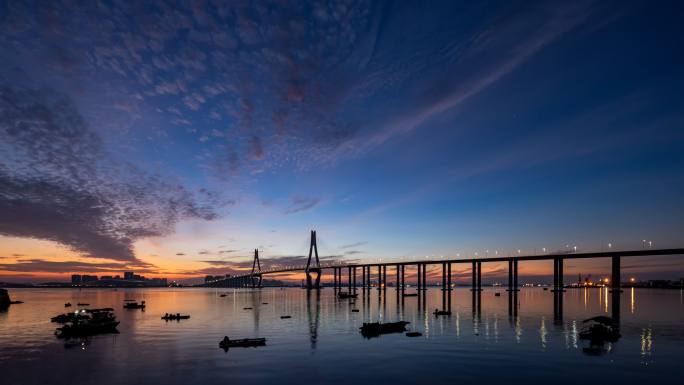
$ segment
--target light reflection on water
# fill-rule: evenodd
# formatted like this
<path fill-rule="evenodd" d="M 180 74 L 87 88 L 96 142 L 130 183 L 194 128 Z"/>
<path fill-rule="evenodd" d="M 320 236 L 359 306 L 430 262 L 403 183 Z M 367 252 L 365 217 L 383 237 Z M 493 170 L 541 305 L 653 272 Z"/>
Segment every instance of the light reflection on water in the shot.
<path fill-rule="evenodd" d="M 411 383 L 428 379 L 437 383 L 511 380 L 574 383 L 587 378 L 605 383 L 622 383 L 643 380 L 677 383 L 684 372 L 679 362 L 684 350 L 684 308 L 681 291 L 630 289 L 622 293 L 621 340 L 605 347 L 606 355 L 586 356 L 581 349 L 587 345 L 577 337 L 584 318 L 609 313 L 611 298 L 605 289 L 568 289 L 563 295 L 563 319 L 554 318 L 553 293 L 526 287 L 518 293 L 518 315 L 509 317 L 507 293 L 501 289 L 487 288 L 481 293 L 481 311 L 474 311 L 471 291 L 459 288 L 452 293 L 452 316 L 434 317 L 431 310 L 442 306 L 441 290 L 429 289 L 426 295 L 427 303 L 419 308 L 417 297 L 399 299 L 392 287 L 383 292 L 374 289 L 354 301 L 336 299 L 331 288 L 318 293 L 299 289 L 232 290 L 228 289 L 100 289 L 74 290 L 10 289 L 12 298 L 25 301 L 0 314 L 0 383 L 5 384 L 60 384 L 84 382 L 140 384 L 145 383 L 186 384 L 225 380 L 234 383 L 301 383 L 305 378 L 316 383 Z M 49 317 L 65 312 L 64 303 L 87 302 L 92 307 L 114 307 L 120 322 L 119 334 L 96 336 L 69 349 L 52 335 L 56 325 L 49 322 Z M 400 333 L 365 340 L 357 331 L 362 322 L 402 320 L 410 321 L 410 329 L 422 332 L 422 338 L 409 338 Z M 225 334 L 233 338 L 267 337 L 267 347 L 221 351 L 217 343 Z M 191 320 L 167 323 L 159 319 L 165 312 L 191 313 Z M 123 299 L 145 300 L 148 306 L 145 311 L 122 309 Z M 292 319 L 280 319 L 280 315 L 291 315 Z"/>

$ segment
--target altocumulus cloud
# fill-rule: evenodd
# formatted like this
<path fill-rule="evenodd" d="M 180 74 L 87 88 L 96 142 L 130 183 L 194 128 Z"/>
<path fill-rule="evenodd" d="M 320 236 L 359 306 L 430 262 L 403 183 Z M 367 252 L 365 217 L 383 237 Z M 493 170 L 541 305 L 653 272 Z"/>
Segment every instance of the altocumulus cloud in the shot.
<path fill-rule="evenodd" d="M 320 203 L 320 198 L 312 197 L 314 198 L 300 197 L 293 197 L 290 205 L 285 209 L 285 214 L 291 214 L 304 211 L 311 209 Z"/>
<path fill-rule="evenodd" d="M 0 235 L 44 239 L 58 242 L 88 257 L 108 259 L 143 265 L 133 254 L 132 244 L 140 238 L 165 235 L 172 231 L 176 222 L 185 218 L 213 219 L 216 215 L 207 194 L 195 194 L 180 185 L 168 183 L 160 177 L 143 172 L 132 165 L 115 161 L 104 148 L 100 138 L 88 125 L 68 97 L 49 90 L 21 88 L 3 81 L 0 86 L 0 151 L 3 155 L 0 159 Z"/>

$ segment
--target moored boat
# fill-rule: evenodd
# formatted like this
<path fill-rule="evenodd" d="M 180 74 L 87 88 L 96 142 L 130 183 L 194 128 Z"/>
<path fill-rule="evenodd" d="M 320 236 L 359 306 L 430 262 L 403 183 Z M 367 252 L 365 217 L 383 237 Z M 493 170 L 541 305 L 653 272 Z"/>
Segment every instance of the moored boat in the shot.
<path fill-rule="evenodd" d="M 145 302 L 145 301 L 140 302 L 142 303 L 133 302 L 129 302 L 125 303 L 123 307 L 126 309 L 143 309 L 146 307 Z"/>
<path fill-rule="evenodd" d="M 224 339 L 219 342 L 219 347 L 227 351 L 230 347 L 250 347 L 265 346 L 266 342 L 266 338 L 257 338 L 235 339 L 231 339 L 227 336 L 225 336 Z"/>
<path fill-rule="evenodd" d="M 55 333 L 58 338 L 67 338 L 87 336 L 98 334 L 117 332 L 116 327 L 120 324 L 110 309 L 99 309 L 85 310 L 86 309 L 62 315 L 53 318 L 53 322 L 59 322 L 65 325 L 56 329 Z M 55 321 L 54 318 L 60 318 L 60 321 Z"/>
<path fill-rule="evenodd" d="M 361 333 L 364 337 L 368 338 L 380 336 L 381 334 L 400 333 L 406 331 L 406 326 L 411 322 L 405 321 L 397 321 L 399 322 L 381 323 L 363 323 L 362 327 L 360 327 Z"/>
<path fill-rule="evenodd" d="M 598 316 L 584 320 L 585 327 L 579 332 L 580 339 L 589 340 L 592 345 L 602 345 L 606 342 L 616 342 L 621 336 L 619 329 L 619 325 L 615 320 L 610 317 L 604 316 Z"/>
<path fill-rule="evenodd" d="M 166 313 L 165 315 L 161 317 L 162 320 L 169 321 L 176 320 L 189 319 L 190 317 L 190 315 L 181 315 L 180 313 L 172 314 Z"/>

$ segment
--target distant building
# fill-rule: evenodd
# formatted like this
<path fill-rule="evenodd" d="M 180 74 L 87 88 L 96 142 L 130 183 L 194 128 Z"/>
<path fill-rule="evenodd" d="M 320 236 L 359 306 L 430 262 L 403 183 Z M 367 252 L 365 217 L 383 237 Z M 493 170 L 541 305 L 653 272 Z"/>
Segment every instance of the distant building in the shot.
<path fill-rule="evenodd" d="M 103 280 L 111 280 L 114 278 L 111 276 L 101 276 L 100 279 Z"/>
<path fill-rule="evenodd" d="M 80 285 L 82 282 L 81 275 L 80 275 L 75 274 L 71 276 L 71 284 L 74 285 Z"/>
<path fill-rule="evenodd" d="M 133 272 L 124 272 L 124 280 L 133 280 L 134 274 Z"/>
<path fill-rule="evenodd" d="M 670 284 L 670 282 L 666 280 L 650 280 L 648 281 L 648 285 L 649 287 L 660 288 L 664 288 L 669 286 Z"/>
<path fill-rule="evenodd" d="M 168 282 L 166 278 L 154 278 L 146 280 L 145 281 L 145 285 L 147 286 L 164 287 L 168 286 Z"/>
<path fill-rule="evenodd" d="M 85 284 L 91 282 L 93 282 L 98 281 L 98 277 L 93 275 L 83 275 L 81 278 L 82 283 Z"/>
<path fill-rule="evenodd" d="M 134 274 L 132 277 L 133 280 L 142 281 L 146 280 L 145 279 L 145 277 L 140 275 Z"/>

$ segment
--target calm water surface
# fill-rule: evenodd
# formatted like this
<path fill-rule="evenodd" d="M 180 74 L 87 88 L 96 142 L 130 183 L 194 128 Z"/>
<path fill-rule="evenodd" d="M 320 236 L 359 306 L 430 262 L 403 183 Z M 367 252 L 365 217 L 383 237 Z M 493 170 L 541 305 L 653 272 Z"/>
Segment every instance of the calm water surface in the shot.
<path fill-rule="evenodd" d="M 429 313 L 442 304 L 442 291 L 432 287 L 426 294 L 427 306 L 418 307 L 418 298 L 405 298 L 401 306 L 394 289 L 388 289 L 383 297 L 373 288 L 369 297 L 360 296 L 354 303 L 336 299 L 331 288 L 315 293 L 300 289 L 270 289 L 254 290 L 208 289 L 9 289 L 13 300 L 26 301 L 0 313 L 0 383 L 5 385 L 93 383 L 106 384 L 136 384 L 151 383 L 178 384 L 227 382 L 252 384 L 326 383 L 378 384 L 383 383 L 466 383 L 495 381 L 573 383 L 588 381 L 608 384 L 644 382 L 679 383 L 684 376 L 684 297 L 681 291 L 638 289 L 626 289 L 621 298 L 621 340 L 606 346 L 602 355 L 588 355 L 582 348 L 588 346 L 577 337 L 582 319 L 611 312 L 611 298 L 604 289 L 569 289 L 564 295 L 563 319 L 554 319 L 552 293 L 535 288 L 525 288 L 518 294 L 518 316 L 508 316 L 508 296 L 504 289 L 486 288 L 481 297 L 481 311 L 473 312 L 471 291 L 461 287 L 452 293 L 452 316 L 438 318 Z M 56 326 L 48 319 L 65 311 L 64 302 L 87 302 L 92 307 L 113 307 L 120 322 L 118 334 L 94 336 L 80 346 L 68 348 L 52 334 Z M 365 340 L 357 330 L 363 321 L 410 321 L 410 329 L 424 333 L 422 337 L 410 338 L 400 333 Z M 266 347 L 221 350 L 217 344 L 225 334 L 232 338 L 267 337 Z M 191 313 L 191 320 L 167 323 L 159 319 L 166 312 Z M 122 309 L 124 299 L 146 300 L 146 311 Z M 280 319 L 280 315 L 292 315 L 291 319 Z"/>

